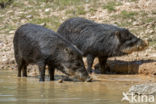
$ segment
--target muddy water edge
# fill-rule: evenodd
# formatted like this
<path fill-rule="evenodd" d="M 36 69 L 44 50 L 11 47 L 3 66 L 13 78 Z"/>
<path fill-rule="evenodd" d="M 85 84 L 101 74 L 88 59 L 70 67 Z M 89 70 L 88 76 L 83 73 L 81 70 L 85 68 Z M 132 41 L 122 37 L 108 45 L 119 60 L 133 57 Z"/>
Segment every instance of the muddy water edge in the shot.
<path fill-rule="evenodd" d="M 18 78 L 16 75 L 17 71 L 2 71 L 1 69 L 0 74 L 0 104 L 52 104 L 63 104 L 61 103 L 68 104 L 80 104 L 84 103 L 89 104 L 129 104 L 128 102 L 121 102 L 122 97 L 123 97 L 122 93 L 127 91 L 132 85 L 155 81 L 156 79 L 153 77 L 137 75 L 93 75 L 94 79 L 94 81 L 90 83 L 85 82 L 81 82 L 65 81 L 62 83 L 58 83 L 58 81 L 57 80 L 52 82 L 48 81 L 48 75 L 46 81 L 42 83 L 38 81 L 38 77 L 36 76 L 37 77 Z"/>

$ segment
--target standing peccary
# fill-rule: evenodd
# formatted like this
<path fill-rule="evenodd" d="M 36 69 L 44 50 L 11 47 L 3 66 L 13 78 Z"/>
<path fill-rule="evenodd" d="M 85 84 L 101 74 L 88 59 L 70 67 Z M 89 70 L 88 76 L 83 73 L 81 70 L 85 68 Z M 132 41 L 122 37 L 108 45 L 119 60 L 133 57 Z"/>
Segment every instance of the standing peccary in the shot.
<path fill-rule="evenodd" d="M 27 65 L 30 64 L 37 64 L 39 68 L 40 76 L 40 81 L 44 81 L 45 79 L 45 66 L 48 65 L 49 74 L 50 76 L 50 80 L 54 80 L 54 74 L 55 68 L 56 68 L 64 73 L 68 75 L 73 75 L 83 81 L 87 81 L 91 80 L 86 70 L 85 69 L 84 64 L 82 60 L 82 56 L 79 49 L 60 35 L 50 30 L 38 25 L 30 24 L 25 24 L 18 28 L 15 34 L 13 42 L 14 44 L 14 51 L 15 57 L 18 67 L 18 77 L 21 77 L 21 72 L 23 69 L 23 76 L 27 77 Z"/>
<path fill-rule="evenodd" d="M 128 29 L 122 28 L 115 26 L 106 24 L 102 24 L 96 23 L 92 21 L 82 18 L 76 17 L 78 18 L 72 18 L 67 20 L 59 26 L 58 33 L 59 33 L 78 47 L 84 54 L 87 58 L 88 69 L 87 67 L 87 69 L 90 74 L 92 70 L 91 70 L 93 62 L 95 57 L 98 57 L 99 61 L 100 69 L 101 69 L 101 73 L 103 73 L 105 72 L 106 62 L 108 57 L 125 55 L 129 54 L 135 51 L 140 51 L 145 49 L 148 45 L 148 43 L 147 42 L 140 39 L 133 35 Z"/>

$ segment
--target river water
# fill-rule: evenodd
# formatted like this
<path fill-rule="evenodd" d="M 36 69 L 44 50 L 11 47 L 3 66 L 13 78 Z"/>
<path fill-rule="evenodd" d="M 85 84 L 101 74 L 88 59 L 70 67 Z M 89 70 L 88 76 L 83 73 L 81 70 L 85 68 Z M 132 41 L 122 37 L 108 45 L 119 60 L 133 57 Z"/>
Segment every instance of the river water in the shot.
<path fill-rule="evenodd" d="M 81 82 L 65 81 L 62 83 L 58 83 L 58 81 L 51 81 L 53 82 L 47 81 L 43 82 L 39 82 L 38 78 L 36 77 L 18 78 L 16 75 L 16 71 L 0 71 L 0 104 L 130 104 L 126 101 L 122 102 L 121 100 L 123 97 L 122 93 L 127 91 L 130 86 L 144 81 L 148 81 L 148 77 L 133 75 L 96 75 L 93 82 Z"/>

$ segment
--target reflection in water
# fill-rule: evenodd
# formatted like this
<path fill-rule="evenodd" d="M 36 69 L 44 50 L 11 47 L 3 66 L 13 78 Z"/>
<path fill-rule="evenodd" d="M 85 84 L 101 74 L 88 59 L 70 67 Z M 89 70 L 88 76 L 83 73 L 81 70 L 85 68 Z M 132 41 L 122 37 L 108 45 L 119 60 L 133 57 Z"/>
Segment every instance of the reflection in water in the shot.
<path fill-rule="evenodd" d="M 129 75 L 131 76 L 126 76 L 121 75 L 121 76 L 117 75 L 117 76 L 113 75 L 97 76 L 102 79 L 101 80 L 92 82 L 91 83 L 79 82 L 69 82 L 65 81 L 64 83 L 58 83 L 57 81 L 51 82 L 50 81 L 40 82 L 39 83 L 38 78 L 26 77 L 28 78 L 17 78 L 15 73 L 13 72 L 5 71 L 1 71 L 0 74 L 0 104 L 63 104 L 80 104 L 84 103 L 95 104 L 121 104 L 121 101 L 122 97 L 122 92 L 127 90 L 131 85 L 137 83 L 137 81 L 143 80 L 142 79 L 142 77 L 135 76 Z M 122 104 L 129 104 L 126 102 Z"/>
<path fill-rule="evenodd" d="M 18 99 L 17 104 L 22 104 L 23 103 L 22 99 L 27 99 L 28 94 L 27 91 L 28 91 L 27 86 L 27 79 L 25 78 L 17 78 L 17 87 L 16 92 L 17 90 L 16 97 L 17 101 Z M 25 100 L 25 103 L 27 104 L 27 100 Z"/>

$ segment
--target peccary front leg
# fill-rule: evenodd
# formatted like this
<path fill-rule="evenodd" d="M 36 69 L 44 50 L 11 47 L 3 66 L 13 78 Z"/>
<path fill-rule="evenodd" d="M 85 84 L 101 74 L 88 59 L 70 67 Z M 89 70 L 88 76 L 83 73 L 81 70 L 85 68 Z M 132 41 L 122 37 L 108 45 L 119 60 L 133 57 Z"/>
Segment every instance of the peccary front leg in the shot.
<path fill-rule="evenodd" d="M 51 65 L 48 65 L 48 69 L 50 78 L 50 81 L 53 81 L 54 79 L 55 68 Z"/>
<path fill-rule="evenodd" d="M 23 71 L 23 77 L 27 77 L 27 66 L 28 65 L 24 64 Z"/>
<path fill-rule="evenodd" d="M 87 54 L 87 65 L 88 65 L 87 69 L 88 73 L 92 73 L 92 67 L 94 60 L 95 56 L 89 54 L 88 56 Z"/>
<path fill-rule="evenodd" d="M 38 64 L 40 75 L 40 81 L 45 81 L 45 63 L 41 62 Z"/>
<path fill-rule="evenodd" d="M 106 64 L 107 60 L 108 57 L 100 57 L 102 56 L 98 57 L 99 61 L 99 64 L 100 68 L 99 69 L 102 74 L 103 74 L 109 69 Z"/>

